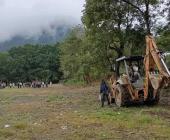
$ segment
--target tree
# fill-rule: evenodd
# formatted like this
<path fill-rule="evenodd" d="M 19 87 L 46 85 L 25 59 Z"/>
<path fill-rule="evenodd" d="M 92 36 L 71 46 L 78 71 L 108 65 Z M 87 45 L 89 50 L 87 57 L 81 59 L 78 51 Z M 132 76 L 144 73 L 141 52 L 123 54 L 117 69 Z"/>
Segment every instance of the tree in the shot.
<path fill-rule="evenodd" d="M 7 81 L 8 77 L 9 79 L 10 72 L 8 68 L 10 67 L 8 67 L 9 63 L 9 54 L 7 53 L 0 53 L 0 80 L 5 81 Z"/>
<path fill-rule="evenodd" d="M 158 35 L 157 40 L 158 44 L 163 51 L 170 51 L 170 31 L 169 24 L 170 26 L 169 22 L 165 27 L 158 32 L 159 36 Z"/>
<path fill-rule="evenodd" d="M 79 28 L 75 28 L 70 34 L 66 40 L 60 44 L 61 56 L 61 68 L 64 74 L 64 79 L 72 79 L 76 78 L 78 73 L 81 61 L 80 60 L 81 50 L 82 46 L 81 33 L 81 29 Z M 78 78 L 79 82 L 81 79 Z"/>
<path fill-rule="evenodd" d="M 43 46 L 39 45 L 29 45 L 21 46 L 16 48 L 12 48 L 8 53 L 1 53 L 0 56 L 0 80 L 7 81 L 11 81 L 16 82 L 20 81 L 25 82 L 29 82 L 33 80 L 37 80 L 50 81 L 57 82 L 61 79 L 62 74 L 60 70 L 60 52 L 58 46 L 60 44 L 53 45 L 55 46 L 47 45 Z"/>
<path fill-rule="evenodd" d="M 89 84 L 96 79 L 99 79 L 101 76 L 102 75 L 109 71 L 107 69 L 107 67 L 104 68 L 103 65 L 107 65 L 102 58 L 105 57 L 104 55 L 99 57 L 97 50 L 95 45 L 91 44 L 91 43 L 90 39 L 86 37 L 84 32 L 83 28 L 80 26 L 74 28 L 66 39 L 60 44 L 61 54 L 61 67 L 64 74 L 64 80 L 68 82 L 70 82 L 70 81 L 75 83 L 78 82 L 85 82 L 88 84 Z"/>
<path fill-rule="evenodd" d="M 147 34 L 151 34 L 151 30 L 154 25 L 154 24 L 158 23 L 155 21 L 158 20 L 159 14 L 161 17 L 163 13 L 164 15 L 164 12 L 167 12 L 167 8 L 166 6 L 168 5 L 168 1 L 164 0 L 134 0 L 136 1 L 132 0 L 121 0 L 126 3 L 130 6 L 135 9 L 138 14 L 138 20 L 141 24 L 143 20 L 143 24 L 145 25 Z M 144 19 L 142 20 L 141 21 L 141 16 Z"/>
<path fill-rule="evenodd" d="M 115 62 L 115 58 L 119 58 L 125 54 L 124 50 L 127 48 L 132 48 L 136 43 L 136 33 L 141 40 L 142 36 L 143 38 L 143 33 L 142 29 L 138 26 L 134 26 L 134 22 L 136 21 L 136 11 L 132 8 L 128 4 L 121 1 L 121 0 L 117 1 L 107 0 L 86 0 L 85 10 L 83 11 L 83 15 L 82 20 L 85 26 L 86 35 L 90 38 L 91 43 L 96 46 L 95 50 L 97 50 L 97 52 L 106 64 L 108 66 L 109 64 L 111 69 L 112 67 Z M 140 40 L 141 42 L 140 44 L 143 45 L 143 42 Z M 118 65 L 117 70 L 118 72 L 119 67 Z"/>

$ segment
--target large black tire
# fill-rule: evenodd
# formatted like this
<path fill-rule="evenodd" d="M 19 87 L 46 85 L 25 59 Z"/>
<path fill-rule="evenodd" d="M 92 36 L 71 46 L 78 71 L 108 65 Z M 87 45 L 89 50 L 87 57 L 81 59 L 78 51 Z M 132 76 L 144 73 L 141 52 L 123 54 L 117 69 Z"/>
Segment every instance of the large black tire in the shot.
<path fill-rule="evenodd" d="M 124 91 L 126 91 L 124 87 L 120 85 L 117 85 L 115 91 L 115 104 L 119 107 L 125 106 L 126 104 L 126 94 L 125 96 L 126 92 Z"/>

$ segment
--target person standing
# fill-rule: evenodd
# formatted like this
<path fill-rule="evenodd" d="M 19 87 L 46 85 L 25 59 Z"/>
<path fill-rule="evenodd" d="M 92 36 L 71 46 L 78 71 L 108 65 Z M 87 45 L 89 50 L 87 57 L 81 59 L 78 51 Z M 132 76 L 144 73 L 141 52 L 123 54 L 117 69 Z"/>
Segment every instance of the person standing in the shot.
<path fill-rule="evenodd" d="M 50 81 L 50 87 L 52 87 L 52 81 Z"/>
<path fill-rule="evenodd" d="M 20 87 L 20 85 L 18 81 L 17 86 L 19 89 Z"/>
<path fill-rule="evenodd" d="M 108 104 L 109 105 L 110 105 L 109 94 L 109 87 L 108 87 L 106 82 L 104 81 L 106 80 L 102 80 L 100 87 L 101 101 L 101 106 L 104 107 L 105 98 L 107 100 Z"/>
<path fill-rule="evenodd" d="M 12 83 L 10 81 L 9 86 L 11 89 L 12 87 Z"/>

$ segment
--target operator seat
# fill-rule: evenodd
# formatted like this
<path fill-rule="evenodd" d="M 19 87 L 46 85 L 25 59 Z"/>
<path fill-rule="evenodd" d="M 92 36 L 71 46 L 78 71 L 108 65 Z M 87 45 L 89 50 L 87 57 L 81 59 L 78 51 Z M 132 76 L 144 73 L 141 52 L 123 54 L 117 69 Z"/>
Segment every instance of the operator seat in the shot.
<path fill-rule="evenodd" d="M 132 82 L 134 87 L 139 89 L 142 88 L 143 88 L 143 79 L 140 74 L 139 71 L 139 69 L 137 65 L 134 65 L 133 68 L 133 75 Z"/>

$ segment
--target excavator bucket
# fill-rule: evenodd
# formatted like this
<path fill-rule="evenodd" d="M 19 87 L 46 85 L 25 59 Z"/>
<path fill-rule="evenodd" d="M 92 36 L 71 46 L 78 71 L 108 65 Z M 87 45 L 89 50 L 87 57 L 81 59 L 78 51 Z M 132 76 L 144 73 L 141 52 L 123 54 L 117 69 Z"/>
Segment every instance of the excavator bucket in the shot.
<path fill-rule="evenodd" d="M 149 74 L 149 78 L 152 86 L 154 90 L 158 90 L 160 86 L 160 81 L 161 83 L 162 78 L 161 78 L 157 75 L 152 74 L 154 75 Z"/>
<path fill-rule="evenodd" d="M 146 36 L 146 50 L 145 61 L 144 61 L 146 77 L 145 86 L 145 94 L 144 96 L 146 101 L 149 95 L 149 94 L 153 94 L 153 93 L 150 93 L 149 93 L 151 88 L 154 89 L 150 91 L 154 91 L 158 92 L 159 90 L 160 89 L 166 86 L 170 86 L 170 72 L 164 60 L 164 58 L 163 54 L 158 48 L 156 45 L 155 41 L 152 36 Z M 154 94 L 156 94 L 158 93 L 154 93 Z"/>

